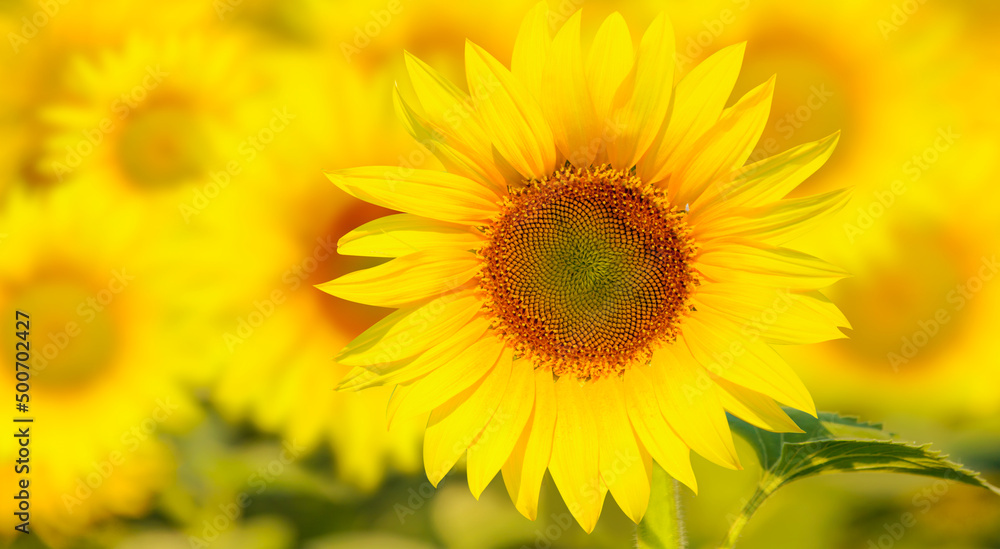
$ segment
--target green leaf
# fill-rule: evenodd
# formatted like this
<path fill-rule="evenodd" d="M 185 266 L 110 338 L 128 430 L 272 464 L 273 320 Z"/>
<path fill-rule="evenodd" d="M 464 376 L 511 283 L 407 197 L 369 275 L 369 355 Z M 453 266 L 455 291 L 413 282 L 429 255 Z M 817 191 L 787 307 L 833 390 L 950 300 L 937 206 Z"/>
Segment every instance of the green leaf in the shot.
<path fill-rule="evenodd" d="M 861 422 L 857 418 L 845 417 L 830 413 L 820 413 L 818 418 L 793 410 L 786 410 L 804 432 L 800 433 L 775 433 L 764 431 L 730 416 L 730 424 L 734 432 L 745 438 L 754 449 L 764 470 L 763 476 L 755 493 L 732 525 L 722 548 L 733 547 L 742 529 L 763 501 L 781 487 L 796 480 L 824 474 L 865 471 L 872 471 L 914 474 L 956 481 L 988 489 L 1000 496 L 1000 489 L 983 480 L 977 473 L 964 468 L 938 452 L 930 450 L 928 446 L 892 440 L 892 434 L 883 430 L 881 425 Z"/>
<path fill-rule="evenodd" d="M 686 545 L 680 514 L 679 490 L 677 482 L 670 477 L 661 467 L 655 464 L 653 468 L 650 500 L 646 513 L 636 528 L 637 549 L 684 549 Z"/>
<path fill-rule="evenodd" d="M 929 450 L 929 444 L 920 446 L 888 440 L 872 440 L 834 439 L 795 443 L 786 443 L 776 466 L 765 475 L 772 477 L 773 491 L 784 484 L 806 477 L 840 472 L 873 471 L 914 474 L 952 480 L 988 489 L 1000 495 L 1000 489 L 983 480 L 977 473 L 964 468 L 959 464 L 948 460 L 938 452 Z"/>
<path fill-rule="evenodd" d="M 730 415 L 729 422 L 733 432 L 741 436 L 749 442 L 754 449 L 764 470 L 774 466 L 781 454 L 784 443 L 801 442 L 812 440 L 840 438 L 875 439 L 889 439 L 892 435 L 883 431 L 881 424 L 876 424 L 860 422 L 857 418 L 841 416 L 835 413 L 825 412 L 818 413 L 818 419 L 804 412 L 788 408 L 786 412 L 804 432 L 800 433 L 776 433 L 760 429 Z"/>

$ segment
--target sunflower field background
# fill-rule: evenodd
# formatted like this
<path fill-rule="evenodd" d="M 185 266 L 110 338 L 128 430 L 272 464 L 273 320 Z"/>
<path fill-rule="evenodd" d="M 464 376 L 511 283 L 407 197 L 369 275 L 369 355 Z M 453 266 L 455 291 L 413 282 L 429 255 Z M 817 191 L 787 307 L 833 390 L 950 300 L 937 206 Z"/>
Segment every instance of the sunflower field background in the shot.
<path fill-rule="evenodd" d="M 518 25 L 534 2 L 460 3 L 437 0 L 206 0 L 147 4 L 117 0 L 8 0 L 0 4 L 0 75 L 0 294 L 5 368 L 0 383 L 5 402 L 14 394 L 15 309 L 31 314 L 31 535 L 17 532 L 17 439 L 7 436 L 0 447 L 0 545 L 19 548 L 486 549 L 632 547 L 631 521 L 610 504 L 590 536 L 576 525 L 549 479 L 543 485 L 538 521 L 530 522 L 515 511 L 498 477 L 476 502 L 466 487 L 461 466 L 434 489 L 422 474 L 420 420 L 385 425 L 385 404 L 391 388 L 350 393 L 333 390 L 346 369 L 332 360 L 340 348 L 386 312 L 333 298 L 312 287 L 374 261 L 336 255 L 337 241 L 347 231 L 388 211 L 350 198 L 330 183 L 322 171 L 365 164 L 441 169 L 434 157 L 409 138 L 393 111 L 392 89 L 405 74 L 404 49 L 460 82 L 467 37 L 508 63 Z M 650 1 L 550 0 L 550 11 L 566 19 L 582 7 L 585 39 L 614 10 L 639 29 L 665 10 L 676 28 L 678 77 L 723 46 L 747 41 L 745 61 L 733 98 L 777 73 L 772 114 L 757 150 L 764 156 L 841 131 L 840 146 L 826 166 L 797 191 L 807 195 L 852 185 L 853 200 L 818 237 L 803 237 L 795 245 L 852 272 L 826 292 L 853 324 L 845 340 L 781 350 L 812 392 L 818 407 L 883 423 L 909 441 L 928 442 L 1000 484 L 1000 186 L 1000 108 L 1000 4 L 986 0 L 894 0 L 805 3 L 771 0 Z M 773 496 L 749 524 L 741 548 L 1000 548 L 1000 502 L 985 490 L 918 477 L 861 473 L 806 479 Z M 714 547 L 760 475 L 751 457 L 743 471 L 728 471 L 696 457 L 699 495 L 683 494 L 691 547 Z M 740 455 L 753 452 L 737 439 Z"/>

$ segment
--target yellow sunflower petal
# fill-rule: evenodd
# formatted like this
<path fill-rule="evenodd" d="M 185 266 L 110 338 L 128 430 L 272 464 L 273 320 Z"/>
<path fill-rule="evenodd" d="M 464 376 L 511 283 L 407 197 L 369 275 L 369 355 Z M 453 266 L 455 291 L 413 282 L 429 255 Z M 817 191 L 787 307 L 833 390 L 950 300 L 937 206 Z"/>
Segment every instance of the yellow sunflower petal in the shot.
<path fill-rule="evenodd" d="M 368 366 L 396 361 L 416 355 L 454 334 L 459 328 L 466 326 L 482 305 L 481 298 L 472 289 L 446 294 L 426 303 L 397 310 L 370 327 L 348 344 L 337 356 L 338 363 L 350 366 Z"/>
<path fill-rule="evenodd" d="M 698 238 L 705 240 L 728 238 L 749 238 L 773 244 L 780 244 L 810 231 L 815 223 L 841 210 L 850 201 L 852 189 L 841 189 L 826 193 L 798 199 L 788 199 L 779 201 L 766 206 L 732 210 L 733 215 L 722 217 L 696 225 L 694 230 Z"/>
<path fill-rule="evenodd" d="M 524 432 L 526 424 L 532 412 L 535 398 L 535 372 L 531 364 L 523 362 L 515 362 L 512 366 L 511 378 L 499 405 L 490 422 L 477 441 L 469 447 L 467 457 L 467 477 L 471 493 L 478 499 L 481 493 L 500 470 Z"/>
<path fill-rule="evenodd" d="M 446 293 L 454 290 L 472 278 L 480 268 L 481 261 L 472 253 L 458 250 L 424 250 L 391 260 L 386 263 L 370 268 L 352 272 L 326 283 L 315 285 L 318 289 L 340 298 L 364 304 L 385 307 L 399 307 Z"/>
<path fill-rule="evenodd" d="M 595 163 L 603 163 L 607 159 L 606 141 L 613 138 L 617 130 L 611 117 L 616 93 L 621 84 L 632 69 L 634 57 L 634 49 L 628 26 L 620 13 L 614 12 L 604 20 L 597 32 L 588 55 L 586 65 L 586 76 L 593 101 L 596 119 L 603 143 L 600 151 L 603 156 L 595 157 Z"/>
<path fill-rule="evenodd" d="M 691 464 L 689 447 L 681 440 L 667 422 L 661 411 L 655 387 L 647 374 L 640 368 L 632 368 L 624 373 L 624 386 L 627 409 L 631 423 L 639 439 L 655 460 L 670 476 L 686 485 L 697 494 L 697 482 Z"/>
<path fill-rule="evenodd" d="M 651 158 L 644 159 L 637 172 L 644 181 L 659 182 L 685 164 L 696 150 L 693 145 L 718 121 L 737 79 L 742 62 L 746 44 L 740 43 L 719 50 L 694 68 L 678 84 L 674 92 L 674 107 L 664 132 Z"/>
<path fill-rule="evenodd" d="M 466 152 L 482 167 L 488 166 L 492 156 L 490 138 L 475 116 L 475 103 L 474 99 L 420 59 L 406 52 L 405 62 L 415 93 L 429 120 L 435 127 L 453 134 L 459 142 L 467 146 Z"/>
<path fill-rule="evenodd" d="M 626 411 L 623 382 L 616 378 L 601 378 L 584 389 L 593 396 L 591 400 L 595 413 L 599 446 L 599 466 L 602 479 L 623 512 L 637 524 L 642 518 L 649 502 L 652 468 L 651 456 L 637 440 Z"/>
<path fill-rule="evenodd" d="M 472 230 L 469 226 L 442 222 L 411 214 L 398 214 L 379 218 L 363 225 L 341 237 L 337 244 L 339 254 L 346 255 L 395 258 L 422 250 L 436 249 L 473 250 L 485 243 L 481 232 Z"/>
<path fill-rule="evenodd" d="M 727 411 L 749 423 L 762 429 L 775 432 L 802 433 L 802 429 L 776 404 L 774 400 L 760 393 L 722 379 L 715 379 L 722 404 Z"/>
<path fill-rule="evenodd" d="M 635 165 L 653 143 L 669 110 L 673 83 L 675 43 L 673 29 L 669 19 L 662 12 L 651 24 L 642 38 L 633 68 L 616 93 L 615 104 L 621 107 L 617 109 L 620 125 L 620 135 L 609 145 L 608 154 L 612 166 L 617 169 L 628 169 Z"/>
<path fill-rule="evenodd" d="M 593 530 L 601 512 L 607 489 L 601 477 L 599 465 L 599 449 L 593 438 L 596 434 L 596 420 L 592 407 L 593 403 L 588 401 L 579 381 L 572 376 L 563 376 L 554 384 L 558 409 L 549 468 L 552 477 L 570 512 L 588 534 Z"/>
<path fill-rule="evenodd" d="M 387 428 L 392 429 L 395 417 L 396 411 L 400 405 L 407 397 L 412 389 L 412 386 L 396 385 L 392 390 L 386 410 Z"/>
<path fill-rule="evenodd" d="M 503 478 L 509 494 L 519 512 L 532 521 L 537 518 L 539 491 L 544 475 L 550 461 L 556 417 L 555 383 L 550 372 L 543 369 L 534 370 L 535 383 L 534 408 L 527 425 L 502 468 Z M 531 366 L 523 361 L 519 366 L 516 360 L 514 367 Z"/>
<path fill-rule="evenodd" d="M 476 153 L 471 146 L 460 141 L 452 131 L 440 128 L 421 118 L 403 98 L 397 85 L 393 91 L 393 99 L 398 118 L 402 121 L 407 132 L 421 145 L 432 153 L 440 161 L 447 171 L 470 179 L 485 185 L 495 192 L 502 191 L 503 178 L 491 161 L 484 161 L 489 158 Z"/>
<path fill-rule="evenodd" d="M 581 11 L 577 10 L 561 28 L 553 39 L 542 82 L 540 102 L 553 133 L 556 146 L 565 158 L 578 167 L 590 166 L 598 149 L 590 142 L 600 133 L 595 128 L 596 115 L 585 76 L 580 41 L 580 31 Z"/>
<path fill-rule="evenodd" d="M 729 283 L 714 283 L 702 285 L 692 297 L 692 302 L 699 308 L 706 307 L 723 317 L 731 319 L 742 333 L 752 338 L 759 337 L 771 343 L 786 344 L 816 343 L 845 337 L 838 327 L 849 327 L 849 323 L 831 302 L 825 299 L 819 299 L 815 296 L 807 296 L 782 288 L 766 287 Z"/>
<path fill-rule="evenodd" d="M 407 382 L 425 375 L 453 358 L 470 345 L 482 338 L 489 326 L 489 321 L 482 316 L 475 316 L 465 324 L 455 329 L 437 343 L 430 345 L 428 349 L 416 356 L 412 356 L 398 361 L 383 362 L 378 359 L 378 355 L 373 356 L 374 362 L 355 367 L 340 385 L 339 389 L 360 389 L 375 386 Z"/>
<path fill-rule="evenodd" d="M 743 165 L 752 152 L 764 130 L 769 115 L 773 95 L 775 78 L 771 77 L 768 81 L 749 92 L 734 105 L 724 111 L 718 122 L 697 141 L 698 152 L 693 153 L 689 161 L 672 176 L 669 191 L 674 203 L 679 205 L 693 202 L 712 184 L 720 178 L 729 177 L 732 171 Z"/>
<path fill-rule="evenodd" d="M 691 218 L 702 221 L 731 212 L 731 208 L 739 206 L 756 207 L 780 200 L 797 187 L 823 165 L 831 155 L 839 139 L 839 131 L 823 139 L 798 146 L 782 153 L 740 168 L 716 185 L 712 185 L 708 190 L 691 205 Z"/>
<path fill-rule="evenodd" d="M 536 4 L 528 13 L 523 21 L 515 41 L 511 62 L 511 72 L 526 88 L 533 97 L 540 98 L 542 81 L 549 50 L 551 46 L 551 38 L 549 32 L 549 23 L 547 2 L 543 1 Z"/>
<path fill-rule="evenodd" d="M 747 283 L 752 284 L 787 288 L 795 290 L 808 289 L 815 289 L 827 286 L 848 275 L 847 272 L 816 257 L 790 249 L 763 245 L 755 246 L 745 244 L 728 243 L 705 249 L 699 254 L 696 267 L 706 280 L 717 282 Z"/>
<path fill-rule="evenodd" d="M 424 464 L 428 479 L 435 487 L 482 432 L 498 407 L 509 380 L 511 371 L 511 354 L 509 350 L 485 376 L 482 380 L 450 399 L 431 413 L 425 433 L 424 446 Z"/>
<path fill-rule="evenodd" d="M 469 89 L 477 106 L 477 110 L 483 125 L 499 153 L 525 178 L 538 178 L 549 174 L 554 170 L 556 158 L 552 133 L 536 101 L 522 84 L 498 61 L 485 50 L 471 42 L 466 41 L 466 73 Z"/>
<path fill-rule="evenodd" d="M 672 428 L 689 447 L 710 461 L 729 468 L 741 469 L 724 410 L 715 391 L 711 387 L 711 381 L 708 374 L 683 345 L 667 345 L 654 352 L 648 370 L 652 382 L 658 389 L 660 407 Z"/>
<path fill-rule="evenodd" d="M 815 405 L 807 388 L 779 354 L 759 338 L 750 337 L 735 330 L 732 324 L 719 318 L 712 322 L 708 312 L 689 319 L 685 328 L 684 339 L 690 351 L 707 371 L 723 379 L 763 394 L 778 401 L 811 414 L 815 414 Z"/>
<path fill-rule="evenodd" d="M 344 169 L 326 173 L 327 177 L 340 188 L 352 196 L 376 205 L 437 220 L 474 225 L 489 219 L 497 213 L 499 197 L 484 186 L 464 177 L 444 172 L 385 166 Z"/>
<path fill-rule="evenodd" d="M 466 389 L 481 379 L 499 362 L 510 361 L 510 355 L 503 355 L 504 343 L 501 339 L 487 334 L 477 341 L 465 347 L 453 358 L 442 363 L 423 377 L 406 383 L 410 385 L 411 389 L 406 399 L 401 401 L 395 411 L 395 415 L 410 417 L 422 414 L 442 405 L 448 400 Z M 507 364 L 506 369 L 511 369 Z"/>
<path fill-rule="evenodd" d="M 816 316 L 822 318 L 830 325 L 843 328 L 852 329 L 850 322 L 839 308 L 828 298 L 818 290 L 811 290 L 800 293 L 794 294 L 795 300 L 805 309 L 813 311 Z M 834 339 L 839 339 L 842 335 Z"/>

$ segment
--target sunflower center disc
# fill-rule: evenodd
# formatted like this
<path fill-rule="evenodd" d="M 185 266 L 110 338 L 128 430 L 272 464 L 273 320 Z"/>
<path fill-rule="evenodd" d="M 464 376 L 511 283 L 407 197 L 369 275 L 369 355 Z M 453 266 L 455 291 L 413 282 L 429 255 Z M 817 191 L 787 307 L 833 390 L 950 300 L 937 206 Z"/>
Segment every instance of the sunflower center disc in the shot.
<path fill-rule="evenodd" d="M 690 264 L 694 250 L 682 212 L 670 209 L 665 197 L 626 172 L 604 167 L 581 169 L 567 167 L 512 194 L 492 227 L 483 254 L 485 260 L 480 282 L 496 327 L 522 355 L 534 357 L 536 364 L 550 367 L 558 375 L 575 375 L 582 379 L 621 374 L 630 364 L 647 359 L 653 344 L 675 339 L 695 278 Z"/>
<path fill-rule="evenodd" d="M 148 188 L 161 188 L 203 175 L 211 162 L 210 155 L 212 148 L 202 122 L 185 109 L 162 106 L 134 114 L 124 129 L 118 147 L 118 153 L 123 170 L 130 179 Z"/>
<path fill-rule="evenodd" d="M 79 390 L 84 384 L 99 381 L 114 358 L 116 345 L 116 328 L 111 311 L 99 302 L 103 296 L 75 280 L 43 279 L 15 293 L 12 301 L 17 310 L 29 312 L 31 332 L 36 339 L 31 346 L 31 384 L 50 390 Z M 14 349 L 16 339 L 9 342 L 9 348 Z"/>

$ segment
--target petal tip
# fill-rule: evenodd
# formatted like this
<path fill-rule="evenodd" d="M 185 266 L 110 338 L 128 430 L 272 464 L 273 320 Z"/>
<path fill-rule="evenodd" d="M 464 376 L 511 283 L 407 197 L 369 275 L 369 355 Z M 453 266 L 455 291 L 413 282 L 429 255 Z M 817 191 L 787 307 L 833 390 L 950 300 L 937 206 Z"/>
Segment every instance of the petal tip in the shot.
<path fill-rule="evenodd" d="M 586 534 L 591 534 L 596 526 L 597 520 L 596 518 L 592 519 L 593 520 L 588 519 L 587 522 L 582 522 L 578 517 L 577 521 Z"/>
<path fill-rule="evenodd" d="M 625 22 L 624 16 L 618 11 L 614 11 L 605 18 L 604 21 L 613 20 L 618 21 Z"/>
<path fill-rule="evenodd" d="M 336 187 L 349 194 L 347 187 L 347 183 L 346 178 L 342 170 L 332 170 L 330 171 L 325 171 L 323 172 L 329 181 L 333 183 Z"/>
<path fill-rule="evenodd" d="M 531 521 L 537 520 L 537 504 L 533 505 L 529 503 L 521 501 L 516 501 L 515 504 L 516 509 L 526 518 Z"/>
<path fill-rule="evenodd" d="M 332 295 L 336 297 L 340 297 L 335 292 L 336 288 L 335 284 L 336 280 L 332 280 L 330 281 L 313 285 L 313 287 L 325 293 Z"/>

